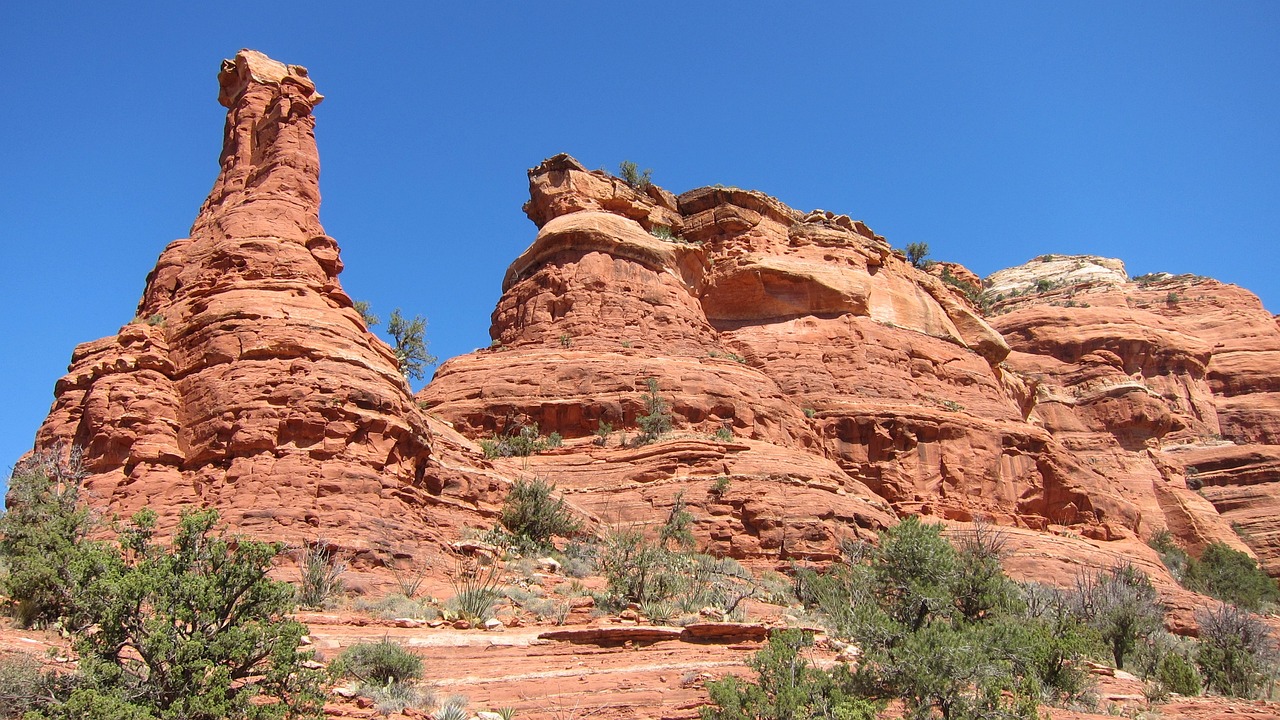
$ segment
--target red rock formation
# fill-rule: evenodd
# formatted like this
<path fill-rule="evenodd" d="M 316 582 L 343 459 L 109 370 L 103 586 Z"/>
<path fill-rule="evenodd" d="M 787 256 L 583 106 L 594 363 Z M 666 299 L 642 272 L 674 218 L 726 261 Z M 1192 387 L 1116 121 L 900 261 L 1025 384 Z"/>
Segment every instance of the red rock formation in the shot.
<path fill-rule="evenodd" d="M 1280 338 L 1274 319 L 1250 292 L 1205 278 L 1157 274 L 1129 282 L 1119 261 L 1081 256 L 1047 256 L 987 278 L 988 293 L 995 302 L 992 322 L 1013 348 L 1006 364 L 1035 391 L 1029 418 L 1040 423 L 1085 462 L 1112 478 L 1123 495 L 1141 509 L 1149 530 L 1167 526 L 1194 553 L 1215 540 L 1255 552 L 1270 573 L 1280 575 L 1280 523 L 1274 510 L 1280 503 L 1280 477 L 1277 456 Z M 1231 526 L 1240 527 L 1243 542 Z"/>
<path fill-rule="evenodd" d="M 1280 481 L 1280 327 L 1251 294 L 1201 278 L 1161 276 L 1129 282 L 1121 262 L 1084 256 L 1046 256 L 981 281 L 955 262 L 918 270 L 862 222 L 824 211 L 799 212 L 762 193 L 716 186 L 674 195 L 653 185 L 637 188 L 561 154 L 531 170 L 527 214 L 539 229 L 529 248 L 511 263 L 492 320 L 493 347 L 448 361 L 417 399 L 411 397 L 390 348 L 369 333 L 336 279 L 342 268 L 337 245 L 321 228 L 313 110 L 321 99 L 305 71 L 245 50 L 222 68 L 220 101 L 229 108 L 221 171 L 187 238 L 170 244 L 151 273 L 135 320 L 115 336 L 77 347 L 36 447 L 81 444 L 91 473 L 89 490 L 122 515 L 142 506 L 214 505 L 239 529 L 295 541 L 322 536 L 376 561 L 443 545 L 464 525 L 491 525 L 495 504 L 511 479 L 536 473 L 557 483 L 579 510 L 603 524 L 658 523 L 680 497 L 695 513 L 699 542 L 715 552 L 755 559 L 832 558 L 842 538 L 872 532 L 911 512 L 962 523 L 982 515 L 1063 551 L 1065 561 L 1085 565 L 1116 553 L 1152 561 L 1140 539 L 1165 526 L 1194 551 L 1215 540 L 1250 549 L 1280 573 Z M 485 461 L 475 440 L 531 423 L 567 439 L 563 448 L 529 458 Z M 650 445 L 634 444 L 650 378 L 673 415 L 674 430 Z"/>
<path fill-rule="evenodd" d="M 649 449 L 609 451 L 581 441 L 567 451 L 529 460 L 529 467 L 562 483 L 577 503 L 609 521 L 637 522 L 657 519 L 682 489 L 699 505 L 705 542 L 737 556 L 832 556 L 840 536 L 893 521 L 888 509 L 962 519 L 987 514 L 1007 523 L 1044 527 L 1051 522 L 1082 523 L 1100 537 L 1124 536 L 1140 523 L 1136 509 L 1108 489 L 1104 478 L 1072 460 L 1044 429 L 1024 421 L 1025 388 L 1000 367 L 1010 349 L 955 286 L 912 267 L 863 223 L 822 211 L 802 214 L 759 192 L 707 187 L 676 197 L 652 185 L 640 190 L 561 154 L 530 171 L 531 200 L 524 209 L 541 231 L 507 272 L 491 330 L 495 348 L 447 361 L 420 396 L 428 407 L 473 437 L 499 432 L 513 423 L 531 423 L 569 438 L 588 438 L 603 422 L 634 435 L 647 378 L 655 378 L 676 419 L 676 434 Z M 718 475 L 731 478 L 737 505 L 707 492 Z M 706 440 L 723 427 L 736 439 L 726 446 Z M 970 272 L 956 265 L 948 275 L 973 279 Z"/>
<path fill-rule="evenodd" d="M 55 405 L 37 436 L 37 449 L 73 443 L 84 447 L 90 493 L 124 516 L 147 504 L 168 511 L 169 519 L 183 506 L 215 506 L 239 530 L 296 541 L 321 537 L 360 550 L 381 542 L 412 547 L 430 541 L 441 518 L 425 514 L 452 474 L 432 464 L 431 430 L 415 403 L 390 348 L 368 331 L 337 279 L 342 267 L 337 244 L 318 223 L 318 162 L 312 110 L 322 100 L 304 68 L 281 64 L 253 51 L 243 51 L 221 67 L 219 100 L 228 110 L 220 173 L 187 238 L 170 243 L 149 275 L 136 320 L 116 335 L 77 347 L 68 374 L 57 383 Z"/>

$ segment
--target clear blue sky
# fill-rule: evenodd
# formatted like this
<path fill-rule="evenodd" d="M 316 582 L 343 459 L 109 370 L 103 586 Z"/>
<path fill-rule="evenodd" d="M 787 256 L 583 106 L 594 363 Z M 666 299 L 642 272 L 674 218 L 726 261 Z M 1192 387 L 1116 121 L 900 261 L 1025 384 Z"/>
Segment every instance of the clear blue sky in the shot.
<path fill-rule="evenodd" d="M 551 154 L 569 152 L 591 167 L 615 168 L 625 158 L 653 169 L 654 181 L 676 192 L 716 183 L 760 189 L 799 209 L 825 208 L 861 218 L 896 246 L 927 241 L 935 258 L 961 261 L 982 275 L 1047 252 L 1120 256 L 1133 274 L 1162 270 L 1210 275 L 1257 291 L 1272 312 L 1280 311 L 1276 244 L 1280 226 L 1280 2 L 792 2 L 545 2 L 363 3 L 184 3 L 5 3 L 0 15 L 4 110 L 0 115 L 0 243 L 5 265 L 0 364 L 7 410 L 0 418 L 0 466 L 6 468 L 29 447 L 75 344 L 112 334 L 132 317 L 145 277 L 165 244 L 185 234 L 215 176 L 224 112 L 216 102 L 218 62 L 245 46 L 308 68 L 326 100 L 317 111 L 324 200 L 321 219 L 343 248 L 345 288 L 385 316 L 394 306 L 428 316 L 432 350 L 444 358 L 483 346 L 505 267 L 535 235 L 519 207 L 528 195 L 525 170 Z"/>

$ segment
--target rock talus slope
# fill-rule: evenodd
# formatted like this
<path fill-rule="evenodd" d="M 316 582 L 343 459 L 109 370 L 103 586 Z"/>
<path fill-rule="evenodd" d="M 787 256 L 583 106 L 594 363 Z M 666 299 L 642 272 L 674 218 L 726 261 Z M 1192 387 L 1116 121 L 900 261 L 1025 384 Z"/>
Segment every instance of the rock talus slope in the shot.
<path fill-rule="evenodd" d="M 441 513 L 426 510 L 444 501 L 441 490 L 452 474 L 433 459 L 430 423 L 417 407 L 390 348 L 370 333 L 337 279 L 342 267 L 338 245 L 319 224 L 319 166 L 312 109 L 323 100 L 303 67 L 282 64 L 253 51 L 243 51 L 221 68 L 219 101 L 228 109 L 220 172 L 187 237 L 169 244 L 148 277 L 136 319 L 113 336 L 79 346 L 74 352 L 68 374 L 57 383 L 53 408 L 37 435 L 36 449 L 82 446 L 91 496 L 123 516 L 146 505 L 168 510 L 169 519 L 186 506 L 214 506 L 239 530 L 298 542 L 321 537 L 357 552 L 371 548 L 371 537 L 398 548 L 430 543 Z"/>

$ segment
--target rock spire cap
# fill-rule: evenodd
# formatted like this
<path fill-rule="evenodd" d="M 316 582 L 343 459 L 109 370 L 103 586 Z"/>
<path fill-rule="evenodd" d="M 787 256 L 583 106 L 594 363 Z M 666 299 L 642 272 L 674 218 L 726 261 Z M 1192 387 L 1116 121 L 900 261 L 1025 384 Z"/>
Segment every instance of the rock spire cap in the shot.
<path fill-rule="evenodd" d="M 220 91 L 218 100 L 224 106 L 231 109 L 252 83 L 275 85 L 292 84 L 301 92 L 292 94 L 298 99 L 306 100 L 313 107 L 323 101 L 323 95 L 317 93 L 305 67 L 297 65 L 288 65 L 275 60 L 258 51 L 243 49 L 233 58 L 223 60 L 219 76 Z"/>

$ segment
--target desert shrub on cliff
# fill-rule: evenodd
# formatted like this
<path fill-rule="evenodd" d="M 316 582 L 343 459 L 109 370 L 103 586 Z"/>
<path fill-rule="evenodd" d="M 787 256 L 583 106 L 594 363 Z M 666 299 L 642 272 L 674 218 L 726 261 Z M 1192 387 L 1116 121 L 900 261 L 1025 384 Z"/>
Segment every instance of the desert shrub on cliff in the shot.
<path fill-rule="evenodd" d="M 360 316 L 367 328 L 371 329 L 381 323 L 380 317 L 372 312 L 369 301 L 355 301 L 352 306 Z"/>
<path fill-rule="evenodd" d="M 559 433 L 554 432 L 545 437 L 540 434 L 537 422 L 526 425 L 513 425 L 500 435 L 489 439 L 481 439 L 479 443 L 486 458 L 490 459 L 502 457 L 524 457 L 558 447 L 563 443 Z"/>
<path fill-rule="evenodd" d="M 428 352 L 428 345 L 425 339 L 426 319 L 421 316 L 415 316 L 409 321 L 401 315 L 400 309 L 396 308 L 390 315 L 387 325 L 387 331 L 393 340 L 393 348 L 401 370 L 406 378 L 420 380 L 425 377 L 425 369 L 437 363 L 438 359 Z"/>
<path fill-rule="evenodd" d="M 664 434 L 670 432 L 673 426 L 673 419 L 669 408 L 666 402 L 659 393 L 658 383 L 656 378 L 651 377 L 646 379 L 646 393 L 643 398 L 645 413 L 636 418 L 642 434 L 637 438 L 638 443 L 643 445 L 656 440 Z"/>
<path fill-rule="evenodd" d="M 1071 597 L 1073 614 L 1084 623 L 1095 629 L 1108 648 L 1117 668 L 1125 668 L 1124 661 L 1137 647 L 1140 640 L 1161 628 L 1165 609 L 1159 604 L 1157 594 L 1148 577 L 1141 571 L 1129 564 L 1120 564 L 1108 570 L 1078 575 Z"/>
<path fill-rule="evenodd" d="M 927 261 L 926 259 L 929 254 L 929 247 L 927 243 L 919 242 L 908 243 L 905 249 L 906 259 L 914 266 L 918 268 L 923 269 L 927 267 Z"/>
<path fill-rule="evenodd" d="M 652 173 L 652 169 L 647 169 L 640 171 L 638 165 L 634 162 L 627 160 L 623 160 L 619 165 L 619 176 L 630 186 L 635 189 L 643 191 L 649 187 L 652 183 L 651 177 Z"/>
<path fill-rule="evenodd" d="M 1162 562 L 1178 582 L 1182 582 L 1191 557 L 1177 543 L 1171 532 L 1167 529 L 1162 529 L 1154 532 L 1147 542 L 1148 546 L 1157 551 L 1161 558 Z"/>
<path fill-rule="evenodd" d="M 1266 605 L 1280 601 L 1280 588 L 1275 580 L 1262 571 L 1255 560 L 1246 553 L 1233 549 L 1223 543 L 1216 542 L 1209 545 L 1199 558 L 1188 561 L 1182 581 L 1186 587 L 1249 610 L 1257 611 Z"/>
<path fill-rule="evenodd" d="M 504 502 L 500 522 L 517 540 L 520 545 L 539 551 L 549 549 L 553 536 L 569 537 L 581 531 L 581 522 L 575 518 L 562 498 L 555 496 L 555 485 L 539 478 L 528 480 L 521 478 L 515 481 Z"/>

